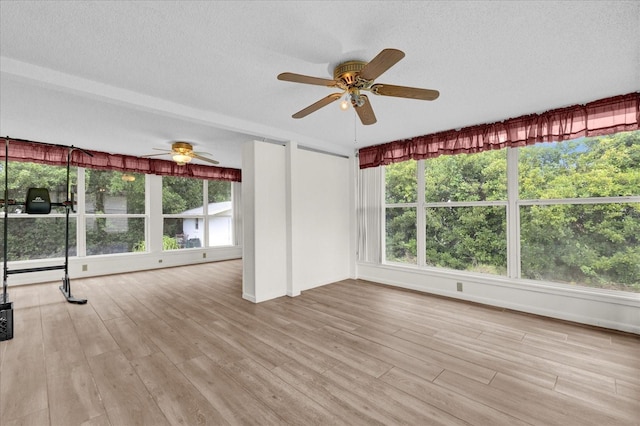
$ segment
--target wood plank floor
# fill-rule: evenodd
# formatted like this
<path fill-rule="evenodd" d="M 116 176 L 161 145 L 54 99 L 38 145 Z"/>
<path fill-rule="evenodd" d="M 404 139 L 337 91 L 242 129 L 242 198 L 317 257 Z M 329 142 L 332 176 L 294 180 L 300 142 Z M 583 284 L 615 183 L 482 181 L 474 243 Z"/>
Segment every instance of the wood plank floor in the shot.
<path fill-rule="evenodd" d="M 640 337 L 472 304 L 350 279 L 308 291 L 295 298 L 286 297 L 256 305 L 241 299 L 241 261 L 221 262 L 71 281 L 74 295 L 89 298 L 86 305 L 66 304 L 55 283 L 9 288 L 14 305 L 14 339 L 0 343 L 0 425 L 224 425 L 228 424 L 365 425 L 383 424 L 434 425 L 640 425 Z"/>

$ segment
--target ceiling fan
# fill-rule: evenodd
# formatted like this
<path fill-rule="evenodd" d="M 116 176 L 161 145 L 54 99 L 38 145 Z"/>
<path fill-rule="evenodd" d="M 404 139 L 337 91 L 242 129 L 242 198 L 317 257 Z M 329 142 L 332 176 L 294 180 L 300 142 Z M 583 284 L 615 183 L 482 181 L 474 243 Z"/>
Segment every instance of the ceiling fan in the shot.
<path fill-rule="evenodd" d="M 377 121 L 368 97 L 360 92 L 367 91 L 376 95 L 397 97 L 431 101 L 438 98 L 439 92 L 435 90 L 384 84 L 378 83 L 374 84 L 374 80 L 402 59 L 406 55 L 402 51 L 395 49 L 384 49 L 373 59 L 369 62 L 357 61 L 348 61 L 335 66 L 333 80 L 286 72 L 278 75 L 278 80 L 300 83 L 340 88 L 342 92 L 331 94 L 292 115 L 296 119 L 302 118 L 337 100 L 346 95 L 341 105 L 341 109 L 347 109 L 349 104 L 348 99 L 358 114 L 363 125 L 372 125 Z"/>
<path fill-rule="evenodd" d="M 171 155 L 173 160 L 180 166 L 184 165 L 189 162 L 194 158 L 214 164 L 218 164 L 220 162 L 202 155 L 207 153 L 194 152 L 192 144 L 185 142 L 173 142 L 170 150 L 157 148 L 153 148 L 153 149 L 165 151 L 166 152 L 155 154 L 143 155 L 144 158 L 165 155 Z"/>

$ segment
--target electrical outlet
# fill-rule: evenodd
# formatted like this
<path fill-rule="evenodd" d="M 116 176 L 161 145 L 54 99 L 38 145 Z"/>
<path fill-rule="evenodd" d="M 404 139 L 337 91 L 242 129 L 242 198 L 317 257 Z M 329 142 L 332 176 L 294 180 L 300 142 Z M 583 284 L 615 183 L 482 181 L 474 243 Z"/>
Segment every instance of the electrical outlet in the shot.
<path fill-rule="evenodd" d="M 461 282 L 457 282 L 457 290 L 458 292 L 462 292 L 463 290 L 463 283 Z"/>
<path fill-rule="evenodd" d="M 83 264 L 82 267 L 82 271 L 86 271 L 88 270 L 88 266 L 87 264 Z"/>
<path fill-rule="evenodd" d="M 206 253 L 202 253 L 202 257 L 203 259 L 207 257 L 207 254 Z"/>
<path fill-rule="evenodd" d="M 164 260 L 160 259 L 159 258 L 158 263 L 162 263 L 163 261 Z"/>

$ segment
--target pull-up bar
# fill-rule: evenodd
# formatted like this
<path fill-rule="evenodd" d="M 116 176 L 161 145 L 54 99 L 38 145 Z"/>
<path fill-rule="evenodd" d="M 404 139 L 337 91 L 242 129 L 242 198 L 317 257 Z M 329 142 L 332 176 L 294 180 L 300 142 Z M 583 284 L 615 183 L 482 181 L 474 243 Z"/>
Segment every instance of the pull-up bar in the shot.
<path fill-rule="evenodd" d="M 70 173 L 71 153 L 76 149 L 90 156 L 94 156 L 90 152 L 71 146 L 62 146 L 68 148 L 66 166 L 67 200 L 60 203 L 52 203 L 50 199 L 48 189 L 44 188 L 28 188 L 25 203 L 18 203 L 14 200 L 8 199 L 8 175 L 9 141 L 5 139 L 5 184 L 4 199 L 0 200 L 0 204 L 4 204 L 4 259 L 3 290 L 0 296 L 0 340 L 7 340 L 13 338 L 13 302 L 9 302 L 7 290 L 7 279 L 9 275 L 54 270 L 64 270 L 64 275 L 60 289 L 68 302 L 78 304 L 86 304 L 87 300 L 72 296 L 68 271 L 69 235 L 69 213 L 74 207 L 73 194 L 70 190 Z M 8 205 L 24 205 L 27 214 L 49 214 L 52 206 L 60 206 L 65 208 L 65 257 L 63 265 L 15 269 L 8 269 Z"/>

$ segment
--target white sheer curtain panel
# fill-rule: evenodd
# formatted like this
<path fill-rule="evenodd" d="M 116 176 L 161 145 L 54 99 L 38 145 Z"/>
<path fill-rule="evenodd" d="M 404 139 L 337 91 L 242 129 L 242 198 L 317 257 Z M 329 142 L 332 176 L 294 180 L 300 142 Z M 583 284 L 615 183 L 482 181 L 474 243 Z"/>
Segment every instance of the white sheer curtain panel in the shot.
<path fill-rule="evenodd" d="M 357 202 L 358 245 L 357 260 L 364 262 L 381 263 L 382 259 L 382 224 L 384 208 L 383 196 L 384 192 L 384 167 L 374 167 L 359 170 L 357 183 L 358 187 Z"/>
<path fill-rule="evenodd" d="M 242 231 L 243 227 L 242 218 L 242 189 L 241 182 L 232 182 L 232 200 L 233 228 L 234 240 L 232 243 L 235 245 L 242 245 L 243 238 Z"/>

